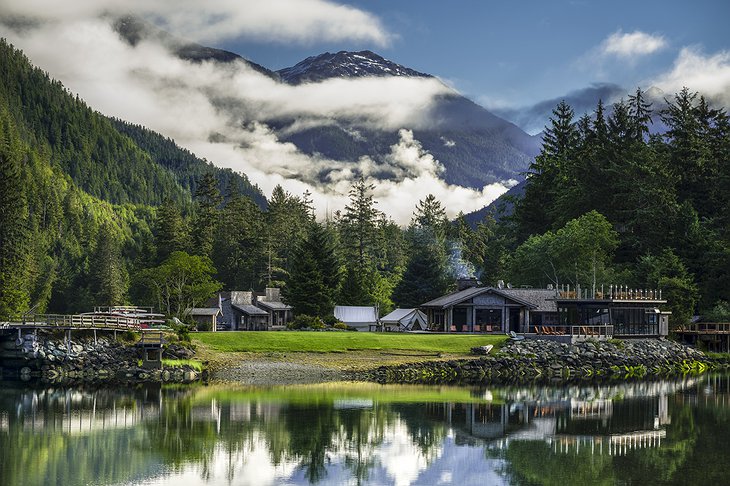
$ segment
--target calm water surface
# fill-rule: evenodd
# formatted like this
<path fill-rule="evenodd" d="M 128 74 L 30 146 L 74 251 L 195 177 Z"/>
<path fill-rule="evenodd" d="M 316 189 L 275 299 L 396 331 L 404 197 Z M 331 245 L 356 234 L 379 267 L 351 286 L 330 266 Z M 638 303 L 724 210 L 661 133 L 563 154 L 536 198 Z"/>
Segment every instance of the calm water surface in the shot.
<path fill-rule="evenodd" d="M 215 385 L 181 388 L 92 389 L 88 388 L 38 388 L 0 381 L 0 485 L 17 485 L 323 485 L 361 484 L 394 485 L 585 484 L 730 484 L 725 462 L 730 450 L 730 376 L 714 376 L 660 382 L 578 387 L 505 387 L 475 388 L 333 384 L 254 387 Z"/>

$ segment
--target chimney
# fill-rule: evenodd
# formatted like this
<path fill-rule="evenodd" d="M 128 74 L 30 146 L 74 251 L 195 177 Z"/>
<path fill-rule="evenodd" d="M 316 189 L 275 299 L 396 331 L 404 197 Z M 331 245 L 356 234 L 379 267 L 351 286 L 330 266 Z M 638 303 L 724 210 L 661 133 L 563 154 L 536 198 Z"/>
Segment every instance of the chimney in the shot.
<path fill-rule="evenodd" d="M 477 278 L 473 277 L 465 277 L 461 278 L 458 278 L 456 282 L 457 284 L 457 290 L 460 291 L 470 288 L 474 287 L 478 287 L 482 284 Z"/>
<path fill-rule="evenodd" d="M 265 301 L 268 302 L 279 302 L 280 300 L 280 289 L 278 288 L 271 288 L 267 287 L 265 290 Z"/>
<path fill-rule="evenodd" d="M 252 305 L 253 297 L 253 293 L 250 291 L 231 291 L 231 303 L 237 305 Z"/>

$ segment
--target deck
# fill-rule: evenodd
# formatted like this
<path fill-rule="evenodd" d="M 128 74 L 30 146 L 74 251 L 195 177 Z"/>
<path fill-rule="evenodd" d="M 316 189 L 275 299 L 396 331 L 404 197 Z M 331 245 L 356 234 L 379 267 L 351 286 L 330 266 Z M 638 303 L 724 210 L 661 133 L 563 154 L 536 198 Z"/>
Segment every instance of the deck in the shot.
<path fill-rule="evenodd" d="M 681 337 L 687 342 L 694 345 L 701 343 L 706 347 L 708 351 L 723 352 L 730 352 L 730 322 L 694 322 L 678 327 L 674 332 Z"/>

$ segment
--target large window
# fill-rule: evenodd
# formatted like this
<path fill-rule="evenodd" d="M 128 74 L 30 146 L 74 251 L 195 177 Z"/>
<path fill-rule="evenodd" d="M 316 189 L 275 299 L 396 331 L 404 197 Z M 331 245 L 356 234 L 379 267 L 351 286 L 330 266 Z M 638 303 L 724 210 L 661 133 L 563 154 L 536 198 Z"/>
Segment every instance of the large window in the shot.
<path fill-rule="evenodd" d="M 566 326 L 597 326 L 610 324 L 610 316 L 608 307 L 596 304 L 587 304 L 570 303 L 562 305 L 559 309 L 560 323 Z"/>
<path fill-rule="evenodd" d="M 481 332 L 498 332 L 502 330 L 502 310 L 500 309 L 477 308 L 475 311 L 475 324 Z"/>
<path fill-rule="evenodd" d="M 658 334 L 658 315 L 654 308 L 638 307 L 622 307 L 612 309 L 614 325 L 614 334 L 623 335 L 653 335 Z"/>

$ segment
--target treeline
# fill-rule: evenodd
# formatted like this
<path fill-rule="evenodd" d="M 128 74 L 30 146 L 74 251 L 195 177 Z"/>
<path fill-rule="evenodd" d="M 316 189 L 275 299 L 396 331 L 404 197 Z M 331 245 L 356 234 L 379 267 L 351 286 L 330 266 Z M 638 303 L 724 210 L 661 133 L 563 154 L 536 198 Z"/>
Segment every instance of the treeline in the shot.
<path fill-rule="evenodd" d="M 509 271 L 522 284 L 571 283 L 591 287 L 592 283 L 628 285 L 634 288 L 662 289 L 672 305 L 675 323 L 685 321 L 693 312 L 712 313 L 713 309 L 725 308 L 730 296 L 730 125 L 725 110 L 712 108 L 702 96 L 685 89 L 667 101 L 667 107 L 654 114 L 641 89 L 613 107 L 609 116 L 601 102 L 592 114 L 576 119 L 570 106 L 563 102 L 558 105 L 545 132 L 543 149 L 531 167 L 524 196 L 517 202 L 514 216 L 504 223 L 503 231 L 519 244 L 505 260 Z M 650 134 L 649 126 L 657 116 L 668 129 L 662 134 Z"/>

